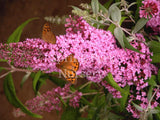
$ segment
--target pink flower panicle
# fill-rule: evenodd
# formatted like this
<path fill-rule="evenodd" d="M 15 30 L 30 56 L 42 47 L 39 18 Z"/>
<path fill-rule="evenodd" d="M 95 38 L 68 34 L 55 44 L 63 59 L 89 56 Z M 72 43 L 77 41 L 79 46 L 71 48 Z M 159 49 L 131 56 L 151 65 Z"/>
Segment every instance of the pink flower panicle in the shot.
<path fill-rule="evenodd" d="M 155 16 L 159 14 L 160 12 L 160 4 L 159 0 L 146 0 L 142 1 L 143 4 L 140 8 L 139 15 L 140 13 L 140 18 L 144 17 L 145 18 L 150 18 Z"/>
<path fill-rule="evenodd" d="M 116 45 L 116 41 L 114 37 L 110 31 L 105 31 L 101 29 L 97 29 L 91 26 L 84 20 L 80 17 L 76 17 L 72 18 L 71 15 L 67 20 L 68 23 L 65 26 L 67 27 L 65 35 L 61 35 L 56 37 L 57 39 L 56 44 L 49 44 L 40 39 L 28 39 L 24 42 L 12 43 L 8 45 L 4 44 L 4 45 L 0 44 L 0 58 L 5 59 L 12 63 L 15 67 L 29 67 L 35 70 L 40 70 L 48 72 L 59 71 L 56 67 L 56 62 L 63 59 L 69 55 L 74 53 L 74 57 L 77 58 L 80 64 L 77 74 L 85 74 L 88 80 L 95 82 L 101 83 L 110 93 L 112 93 L 114 98 L 120 98 L 122 94 L 115 89 L 106 82 L 102 81 L 103 78 L 110 72 L 111 72 L 115 80 L 119 86 L 123 88 L 127 85 L 132 86 L 136 86 L 136 90 L 140 91 L 148 85 L 148 83 L 144 81 L 151 77 L 152 72 L 157 73 L 157 68 L 149 62 L 152 61 L 150 57 L 152 54 L 147 46 L 143 43 L 145 40 L 142 34 L 136 34 L 137 38 L 143 42 L 141 42 L 135 40 L 131 42 L 134 47 L 143 53 L 143 54 L 138 53 L 131 50 L 125 50 L 120 48 Z M 78 105 L 76 103 L 72 102 L 73 100 L 77 101 L 78 98 L 75 97 L 69 101 L 71 101 L 70 105 L 74 103 L 73 107 Z M 58 97 L 55 102 L 59 103 Z M 43 98 L 39 98 L 39 101 L 43 100 Z M 54 110 L 59 108 L 58 105 Z M 135 96 L 137 99 L 140 96 Z M 52 108 L 46 110 L 50 111 Z"/>
<path fill-rule="evenodd" d="M 112 73 L 115 80 L 121 87 L 125 87 L 127 85 L 137 85 L 137 90 L 143 89 L 148 84 L 143 81 L 152 76 L 151 75 L 152 71 L 156 71 L 156 69 L 151 63 L 149 48 L 145 44 L 135 41 L 131 42 L 133 46 L 138 49 L 145 54 L 140 54 L 136 52 L 129 50 L 126 51 L 117 47 L 116 42 L 113 36 L 109 31 L 105 31 L 100 29 L 97 29 L 91 26 L 85 21 L 81 18 L 74 17 L 76 18 L 71 18 L 71 17 L 67 19 L 68 23 L 66 25 L 67 29 L 66 30 L 66 34 L 64 35 L 57 36 L 57 40 L 56 44 L 49 44 L 39 39 L 27 39 L 26 41 L 17 43 L 11 43 L 8 48 L 6 44 L 4 45 L 0 44 L 0 58 L 6 59 L 11 62 L 17 67 L 29 67 L 35 70 L 40 70 L 49 72 L 58 71 L 56 67 L 56 62 L 64 58 L 73 53 L 75 58 L 77 58 L 80 64 L 79 71 L 78 69 L 78 74 L 82 73 L 86 75 L 88 79 L 94 82 L 101 82 L 102 78 L 103 78 L 110 72 Z M 137 37 L 143 41 L 146 41 L 141 34 L 137 34 Z"/>
<path fill-rule="evenodd" d="M 160 21 L 159 23 L 160 19 L 160 12 L 159 15 L 156 16 L 151 18 L 147 23 L 146 25 L 147 27 L 151 27 L 154 33 L 152 34 L 157 35 L 159 34 L 160 36 Z M 160 8 L 160 5 L 159 6 Z"/>
<path fill-rule="evenodd" d="M 35 39 L 26 39 L 26 41 L 16 43 L 4 44 L 4 46 L 1 42 L 0 47 L 0 58 L 3 59 L 8 60 L 8 62 L 12 64 L 16 67 L 25 68 L 31 68 L 34 70 L 40 70 L 45 71 L 52 72 L 57 68 L 55 67 L 56 61 L 55 63 L 56 59 L 54 55 L 57 49 L 56 46 L 56 45 L 49 44 L 45 42 L 44 41 L 37 38 L 33 38 Z"/>
<path fill-rule="evenodd" d="M 45 93 L 30 100 L 26 101 L 26 103 L 25 104 L 28 109 L 34 113 L 41 114 L 46 111 L 47 112 L 52 112 L 50 111 L 55 110 L 60 111 L 61 110 L 61 99 L 64 101 L 65 102 L 67 102 L 69 98 L 69 105 L 75 108 L 78 107 L 79 107 L 79 101 L 82 95 L 82 93 L 77 91 L 73 93 L 70 92 L 70 84 L 66 84 L 64 88 L 58 87 L 54 89 L 54 88 L 50 91 L 48 91 Z M 20 113 L 20 109 L 16 109 L 18 110 L 14 111 L 14 113 L 16 116 L 18 112 L 19 113 Z M 18 113 L 18 115 L 19 117 L 20 115 Z M 60 96 L 61 98 L 60 100 Z M 24 115 L 23 113 L 22 115 Z"/>

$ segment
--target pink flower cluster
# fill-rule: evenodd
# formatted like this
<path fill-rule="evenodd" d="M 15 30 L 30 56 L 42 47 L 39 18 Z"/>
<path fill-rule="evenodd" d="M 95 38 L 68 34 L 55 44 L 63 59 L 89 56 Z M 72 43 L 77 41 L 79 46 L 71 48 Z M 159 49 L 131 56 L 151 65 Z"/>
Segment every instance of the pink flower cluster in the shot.
<path fill-rule="evenodd" d="M 102 81 L 103 78 L 110 72 L 111 72 L 115 80 L 121 88 L 127 85 L 131 86 L 135 86 L 136 90 L 139 91 L 149 85 L 144 81 L 151 77 L 152 72 L 157 72 L 156 67 L 151 64 L 151 60 L 150 58 L 151 54 L 148 47 L 144 44 L 145 40 L 141 34 L 136 35 L 141 42 L 135 40 L 131 42 L 134 47 L 143 53 L 143 54 L 138 53 L 131 50 L 126 50 L 122 49 L 117 46 L 116 41 L 114 37 L 110 31 L 106 31 L 99 29 L 97 29 L 89 25 L 86 21 L 81 18 L 77 17 L 74 18 L 70 17 L 67 20 L 66 28 L 67 27 L 65 35 L 61 35 L 56 37 L 57 39 L 56 44 L 52 44 L 46 43 L 40 39 L 28 39 L 24 42 L 14 43 L 7 45 L 0 44 L 0 58 L 8 60 L 12 64 L 17 67 L 28 67 L 34 70 L 40 70 L 48 72 L 58 71 L 55 63 L 71 54 L 74 54 L 74 57 L 77 58 L 80 64 L 77 74 L 85 74 L 88 80 L 95 82 L 101 83 L 108 91 L 112 93 L 114 97 L 120 98 L 121 94 L 106 82 Z M 70 100 L 71 104 L 78 105 L 72 101 L 77 101 L 76 97 Z M 58 105 L 57 107 L 53 108 L 59 109 Z M 47 96 L 51 96 L 48 93 Z M 50 107 L 49 112 L 51 108 Z"/>
<path fill-rule="evenodd" d="M 155 35 L 156 35 L 160 34 L 160 12 L 159 15 L 158 15 L 154 17 L 153 17 L 148 21 L 146 26 L 149 27 L 151 27 Z M 159 7 L 160 7 L 160 6 L 159 5 Z"/>
<path fill-rule="evenodd" d="M 150 18 L 160 14 L 160 1 L 158 0 L 146 0 L 142 1 L 143 4 L 140 8 L 139 15 L 140 13 L 140 18 L 144 17 L 145 18 Z"/>
<path fill-rule="evenodd" d="M 25 104 L 28 109 L 34 113 L 41 114 L 46 111 L 47 112 L 51 112 L 52 110 L 56 110 L 60 111 L 61 109 L 62 103 L 61 99 L 62 100 L 66 103 L 67 103 L 69 99 L 69 105 L 75 108 L 78 107 L 79 107 L 79 101 L 82 95 L 82 93 L 77 91 L 72 93 L 71 91 L 70 93 L 70 84 L 66 84 L 64 88 L 59 87 L 55 88 L 54 88 L 50 91 L 48 91 L 45 93 L 30 100 L 26 101 L 26 103 Z M 19 110 L 18 108 L 15 112 L 14 110 L 14 114 L 20 116 L 20 113 L 24 116 L 24 113 L 20 112 L 20 108 Z M 17 114 L 18 112 L 19 114 Z"/>
<path fill-rule="evenodd" d="M 138 105 L 145 110 L 146 109 L 148 108 L 146 107 L 151 107 L 151 109 L 153 109 L 159 105 L 158 99 L 160 98 L 160 91 L 157 87 L 157 89 L 154 89 L 153 92 L 156 92 L 155 96 L 152 98 L 155 98 L 151 101 L 147 98 L 147 94 L 144 90 L 142 91 L 138 91 L 136 94 L 136 96 L 133 95 L 133 91 L 132 94 L 130 97 L 130 100 L 128 101 L 128 105 L 126 109 L 129 111 L 127 112 L 131 112 L 133 117 L 135 118 L 139 118 L 140 116 L 141 111 L 137 110 L 133 105 L 131 102 L 136 102 L 134 101 L 138 102 L 137 101 L 141 104 Z M 151 103 L 148 102 L 150 101 Z M 149 106 L 150 105 L 152 106 Z"/>
<path fill-rule="evenodd" d="M 57 49 L 56 45 L 49 44 L 43 41 L 43 40 L 38 39 L 34 38 L 36 39 L 26 39 L 26 41 L 16 43 L 4 44 L 0 43 L 0 58 L 3 59 L 8 60 L 8 62 L 16 67 L 25 68 L 31 68 L 34 70 L 40 70 L 50 72 L 54 72 L 52 71 L 56 70 L 55 63 L 56 65 L 56 59 L 54 56 Z"/>
<path fill-rule="evenodd" d="M 42 40 L 38 39 L 27 39 L 26 41 L 22 42 L 7 44 L 0 44 L 0 58 L 5 59 L 12 63 L 15 67 L 28 67 L 34 70 L 40 70 L 48 72 L 58 71 L 55 63 L 71 54 L 74 54 L 74 57 L 78 59 L 80 66 L 78 71 L 78 75 L 79 73 L 85 74 L 88 79 L 94 82 L 101 82 L 104 77 L 110 72 L 112 73 L 115 80 L 121 87 L 125 87 L 127 85 L 136 85 L 138 90 L 143 89 L 148 84 L 143 81 L 152 76 L 151 75 L 152 71 L 156 71 L 156 68 L 150 63 L 151 61 L 150 56 L 151 54 L 148 47 L 142 42 L 133 41 L 131 44 L 136 48 L 140 50 L 143 54 L 138 53 L 130 50 L 125 50 L 120 48 L 116 45 L 116 41 L 111 33 L 112 32 L 101 30 L 102 29 L 97 29 L 89 25 L 86 21 L 81 18 L 74 17 L 76 19 L 70 18 L 67 19 L 66 30 L 66 34 L 64 35 L 57 36 L 57 40 L 56 44 L 51 44 L 47 43 Z M 140 41 L 145 41 L 144 37 L 140 34 L 136 34 Z"/>

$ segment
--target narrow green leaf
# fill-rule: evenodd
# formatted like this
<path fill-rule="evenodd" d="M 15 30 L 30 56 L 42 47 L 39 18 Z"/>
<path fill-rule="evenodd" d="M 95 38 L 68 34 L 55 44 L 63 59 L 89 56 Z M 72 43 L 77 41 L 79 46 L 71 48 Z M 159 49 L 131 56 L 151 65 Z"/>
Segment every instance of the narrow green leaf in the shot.
<path fill-rule="evenodd" d="M 90 18 L 91 23 L 94 23 L 100 26 L 106 26 L 103 24 L 103 20 L 102 22 L 94 19 Z"/>
<path fill-rule="evenodd" d="M 160 42 L 155 41 L 151 41 L 147 43 L 149 44 L 148 45 L 153 53 L 160 53 Z"/>
<path fill-rule="evenodd" d="M 102 12 L 102 13 L 106 15 L 104 16 L 108 15 L 108 11 L 103 5 L 99 3 L 99 8 Z"/>
<path fill-rule="evenodd" d="M 160 63 L 160 53 L 157 53 L 153 54 L 153 56 L 151 56 L 152 62 L 150 63 Z"/>
<path fill-rule="evenodd" d="M 158 82 L 160 85 L 160 68 L 158 71 Z"/>
<path fill-rule="evenodd" d="M 122 93 L 126 94 L 125 93 L 125 91 L 115 82 L 111 73 L 107 73 L 109 74 L 103 79 L 105 80 L 114 88 Z"/>
<path fill-rule="evenodd" d="M 67 106 L 67 105 L 64 100 L 63 100 L 61 96 L 59 97 L 61 101 L 64 105 L 66 108 Z"/>
<path fill-rule="evenodd" d="M 109 9 L 109 15 L 111 15 L 111 19 L 115 22 L 116 22 L 120 23 L 121 17 L 121 13 L 120 9 L 116 6 L 118 4 L 116 3 L 117 4 L 112 4 Z"/>
<path fill-rule="evenodd" d="M 123 39 L 124 34 L 121 28 L 117 27 L 114 29 L 114 34 L 116 38 L 122 47 L 122 48 L 126 48 L 125 47 Z"/>
<path fill-rule="evenodd" d="M 81 9 L 75 6 L 71 6 L 74 10 L 83 11 Z"/>
<path fill-rule="evenodd" d="M 147 96 L 148 101 L 150 101 L 150 100 L 152 96 L 153 86 L 150 86 L 148 91 Z"/>
<path fill-rule="evenodd" d="M 71 107 L 67 107 L 65 111 L 63 113 L 61 117 L 61 120 L 76 120 L 80 115 L 78 109 L 73 108 Z"/>
<path fill-rule="evenodd" d="M 108 9 L 113 1 L 114 0 L 108 0 L 103 6 L 107 9 Z"/>
<path fill-rule="evenodd" d="M 94 105 L 92 106 L 97 106 L 99 95 L 100 94 L 96 94 L 92 100 L 92 103 L 90 103 Z"/>
<path fill-rule="evenodd" d="M 32 18 L 30 19 L 29 19 L 20 25 L 9 37 L 7 41 L 7 43 L 10 43 L 19 42 L 20 38 L 22 32 L 24 27 L 30 22 L 33 20 L 37 19 L 39 18 Z"/>
<path fill-rule="evenodd" d="M 91 6 L 94 14 L 98 14 L 99 10 L 99 4 L 98 0 L 91 0 Z"/>
<path fill-rule="evenodd" d="M 91 106 L 93 106 L 86 98 L 82 96 L 80 100 L 80 103 L 85 104 Z"/>
<path fill-rule="evenodd" d="M 107 118 L 110 118 L 107 120 L 121 120 L 125 119 L 124 116 L 120 116 L 120 114 L 116 114 L 112 112 L 108 112 L 110 113 L 108 114 Z M 106 120 L 105 118 L 104 120 Z"/>
<path fill-rule="evenodd" d="M 154 120 L 153 117 L 152 113 L 148 113 L 148 120 Z M 151 111 L 150 110 L 150 112 L 151 112 Z"/>
<path fill-rule="evenodd" d="M 54 76 L 49 76 L 49 80 L 53 82 L 55 84 L 61 87 L 64 87 L 66 83 L 67 82 L 62 79 L 58 78 Z"/>
<path fill-rule="evenodd" d="M 36 94 L 37 92 L 37 84 L 39 79 L 41 75 L 41 71 L 38 71 L 34 77 L 33 82 L 33 89 Z"/>
<path fill-rule="evenodd" d="M 5 78 L 3 86 L 4 88 L 4 92 L 9 102 L 16 107 L 18 107 L 18 105 L 16 101 L 15 94 L 15 89 L 13 83 L 13 81 L 11 73 L 9 73 Z"/>
<path fill-rule="evenodd" d="M 155 82 L 156 80 L 156 76 L 154 75 L 152 75 L 150 79 L 146 80 L 146 83 L 147 81 L 149 85 L 153 86 L 157 86 L 157 83 Z"/>
<path fill-rule="evenodd" d="M 136 23 L 139 18 L 139 11 L 140 11 L 139 7 L 142 6 L 142 1 L 144 0 L 136 0 L 137 6 L 137 7 L 134 17 L 135 15 L 135 19 Z"/>
<path fill-rule="evenodd" d="M 155 114 L 156 120 L 160 120 L 160 113 L 156 113 L 158 114 Z M 160 107 L 158 106 L 155 108 L 160 111 Z"/>
<path fill-rule="evenodd" d="M 155 36 L 159 42 L 160 42 L 160 37 L 159 36 Z"/>
<path fill-rule="evenodd" d="M 152 109 L 149 111 L 153 114 L 155 114 L 160 113 L 160 111 L 156 109 Z"/>
<path fill-rule="evenodd" d="M 148 21 L 148 19 L 142 18 L 140 19 L 139 19 L 134 28 L 132 32 L 133 33 L 135 34 L 136 33 L 143 28 Z"/>
<path fill-rule="evenodd" d="M 31 73 L 32 72 L 28 72 L 27 74 L 26 72 L 26 76 L 25 74 L 20 84 L 20 87 L 23 87 L 24 82 L 28 79 Z"/>
<path fill-rule="evenodd" d="M 139 50 L 135 49 L 132 45 L 131 46 L 127 39 L 125 35 L 123 35 L 124 45 L 125 43 L 125 48 L 127 48 L 134 51 L 142 54 Z"/>
<path fill-rule="evenodd" d="M 44 78 L 39 77 L 41 78 L 39 79 L 37 84 L 36 87 L 37 91 L 39 91 L 40 87 L 44 84 L 46 84 L 46 79 Z"/>
<path fill-rule="evenodd" d="M 122 98 L 120 98 L 120 111 L 121 111 L 125 110 L 128 97 L 130 89 L 130 86 L 126 86 L 126 87 L 122 89 L 125 91 L 125 94 L 122 94 Z"/>
<path fill-rule="evenodd" d="M 28 110 L 21 102 L 17 97 L 16 94 L 14 85 L 11 73 L 7 75 L 4 81 L 4 86 L 3 84 L 4 88 L 4 91 L 7 98 L 9 102 L 17 108 L 19 108 L 25 113 L 33 117 L 40 118 L 41 118 L 43 117 L 37 114 L 35 114 Z"/>
<path fill-rule="evenodd" d="M 143 108 L 133 102 L 131 102 L 138 111 L 143 111 Z"/>

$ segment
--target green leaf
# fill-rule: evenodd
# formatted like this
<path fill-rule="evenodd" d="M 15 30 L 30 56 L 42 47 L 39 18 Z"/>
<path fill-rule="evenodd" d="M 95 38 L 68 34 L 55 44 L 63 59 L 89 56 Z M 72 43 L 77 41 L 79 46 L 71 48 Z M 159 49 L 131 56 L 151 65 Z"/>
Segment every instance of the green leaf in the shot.
<path fill-rule="evenodd" d="M 134 35 L 136 33 L 143 28 L 148 21 L 148 19 L 142 18 L 140 19 L 139 19 L 134 28 L 132 32 Z"/>
<path fill-rule="evenodd" d="M 88 118 L 84 118 L 81 117 L 76 119 L 80 120 L 90 120 Z"/>
<path fill-rule="evenodd" d="M 31 73 L 32 72 L 27 72 L 26 75 L 25 74 L 20 84 L 21 87 L 23 87 L 24 82 L 28 79 Z"/>
<path fill-rule="evenodd" d="M 150 63 L 160 63 L 160 53 L 157 53 L 153 54 L 153 56 L 151 56 L 152 62 Z"/>
<path fill-rule="evenodd" d="M 111 24 L 110 25 L 107 30 L 108 30 L 113 34 L 114 34 L 114 30 L 116 27 L 113 23 Z"/>
<path fill-rule="evenodd" d="M 120 116 L 118 113 L 118 115 L 114 113 L 110 112 L 109 112 L 108 116 L 106 117 L 110 119 L 107 120 L 121 120 L 125 119 L 124 116 Z M 102 119 L 105 120 L 107 119 Z"/>
<path fill-rule="evenodd" d="M 111 73 L 107 73 L 109 74 L 103 79 L 105 80 L 114 88 L 124 94 L 127 93 L 115 82 Z"/>
<path fill-rule="evenodd" d="M 134 17 L 135 15 L 135 22 L 136 20 L 136 23 L 139 18 L 139 10 L 140 12 L 139 7 L 142 6 L 142 1 L 144 0 L 136 0 L 137 6 L 137 7 Z"/>
<path fill-rule="evenodd" d="M 160 42 L 160 37 L 159 36 L 155 36 L 159 42 Z"/>
<path fill-rule="evenodd" d="M 70 6 L 75 10 L 81 11 L 83 10 L 75 6 Z"/>
<path fill-rule="evenodd" d="M 33 82 L 33 89 L 36 94 L 37 92 L 37 84 L 39 79 L 41 75 L 41 71 L 38 71 L 34 77 Z"/>
<path fill-rule="evenodd" d="M 160 113 L 160 111 L 156 109 L 152 109 L 150 110 L 151 114 L 155 114 Z"/>
<path fill-rule="evenodd" d="M 32 18 L 30 19 L 29 19 L 20 25 L 9 37 L 7 41 L 7 43 L 10 43 L 19 42 L 20 38 L 22 32 L 24 27 L 30 22 L 33 20 L 37 19 L 39 18 Z"/>
<path fill-rule="evenodd" d="M 153 86 L 150 86 L 148 91 L 147 96 L 148 101 L 150 101 L 150 100 L 152 96 Z"/>
<path fill-rule="evenodd" d="M 138 111 L 143 111 L 143 108 L 133 102 L 131 102 Z"/>
<path fill-rule="evenodd" d="M 71 107 L 67 107 L 65 111 L 63 113 L 61 117 L 61 120 L 76 120 L 79 116 L 80 115 L 78 109 L 73 108 Z"/>
<path fill-rule="evenodd" d="M 117 27 L 114 29 L 114 34 L 116 38 L 122 47 L 125 48 L 124 42 L 123 39 L 124 34 L 121 28 Z"/>
<path fill-rule="evenodd" d="M 156 120 L 160 120 L 160 113 L 156 113 L 158 114 L 155 114 Z M 160 107 L 158 107 L 160 106 L 156 107 L 156 109 L 160 111 Z"/>
<path fill-rule="evenodd" d="M 94 23 L 100 26 L 106 26 L 103 24 L 103 20 L 102 22 L 94 19 L 90 18 L 91 23 Z"/>
<path fill-rule="evenodd" d="M 153 53 L 160 53 L 160 42 L 155 41 L 151 41 L 147 43 L 149 44 L 148 45 Z"/>
<path fill-rule="evenodd" d="M 0 59 L 0 62 L 6 62 L 8 61 L 4 59 Z"/>
<path fill-rule="evenodd" d="M 61 87 L 64 87 L 66 83 L 67 82 L 62 79 L 58 78 L 54 76 L 49 76 L 49 80 L 53 82 L 55 84 Z"/>
<path fill-rule="evenodd" d="M 160 68 L 158 71 L 158 82 L 160 85 Z"/>
<path fill-rule="evenodd" d="M 111 19 L 115 22 L 116 22 L 120 23 L 121 17 L 121 13 L 120 9 L 116 6 L 118 4 L 116 3 L 117 4 L 112 4 L 109 9 L 109 15 L 111 15 Z"/>
<path fill-rule="evenodd" d="M 108 0 L 103 6 L 107 9 L 108 9 L 113 1 L 114 0 Z"/>
<path fill-rule="evenodd" d="M 5 68 L 1 67 L 0 68 L 0 72 L 3 70 L 5 70 Z"/>
<path fill-rule="evenodd" d="M 105 16 L 108 15 L 108 11 L 103 5 L 99 3 L 99 8 Z"/>
<path fill-rule="evenodd" d="M 94 14 L 98 14 L 99 10 L 99 4 L 98 0 L 91 0 L 91 6 Z"/>
<path fill-rule="evenodd" d="M 46 83 L 46 79 L 44 78 L 42 78 L 40 77 L 36 86 L 37 91 L 39 91 L 40 87 L 44 84 Z"/>
<path fill-rule="evenodd" d="M 64 105 L 66 108 L 67 106 L 67 105 L 64 100 L 63 100 L 61 96 L 59 96 L 59 97 L 61 101 Z"/>
<path fill-rule="evenodd" d="M 127 48 L 134 51 L 142 54 L 139 50 L 135 49 L 132 45 L 131 46 L 127 39 L 124 33 L 123 39 L 125 47 L 126 48 Z"/>
<path fill-rule="evenodd" d="M 25 113 L 33 117 L 40 118 L 41 118 L 43 117 L 37 114 L 35 114 L 28 110 L 21 102 L 17 97 L 16 94 L 14 85 L 11 73 L 7 75 L 4 81 L 4 86 L 3 84 L 4 88 L 4 91 L 7 98 L 10 103 L 17 108 L 19 108 Z"/>
<path fill-rule="evenodd" d="M 155 82 L 156 80 L 156 76 L 154 75 L 152 75 L 150 79 L 146 80 L 146 83 L 147 81 L 149 85 L 153 86 L 157 86 L 157 83 Z"/>
<path fill-rule="evenodd" d="M 87 105 L 92 106 L 92 105 L 86 98 L 82 96 L 80 100 L 80 103 L 86 104 Z"/>
<path fill-rule="evenodd" d="M 113 35 L 114 33 L 114 29 L 117 27 L 112 23 L 111 23 L 107 30 L 109 30 Z M 122 17 L 120 21 L 120 26 L 126 18 L 127 17 Z"/>
<path fill-rule="evenodd" d="M 126 86 L 126 87 L 122 89 L 125 91 L 125 94 L 122 94 L 122 98 L 120 98 L 120 111 L 121 111 L 125 110 L 128 97 L 130 89 L 130 86 Z"/>

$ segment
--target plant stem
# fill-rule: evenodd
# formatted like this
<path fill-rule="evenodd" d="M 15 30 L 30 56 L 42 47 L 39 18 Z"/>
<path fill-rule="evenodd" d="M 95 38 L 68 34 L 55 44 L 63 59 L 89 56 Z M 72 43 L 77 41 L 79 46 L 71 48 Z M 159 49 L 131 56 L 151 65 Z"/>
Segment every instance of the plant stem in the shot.
<path fill-rule="evenodd" d="M 12 70 L 10 71 L 9 71 L 4 74 L 0 76 L 0 79 L 6 76 L 11 72 L 11 73 L 16 71 Z"/>
<path fill-rule="evenodd" d="M 86 83 L 79 88 L 80 89 L 84 88 L 86 85 L 87 87 L 87 85 L 92 83 L 92 81 L 90 81 Z"/>

